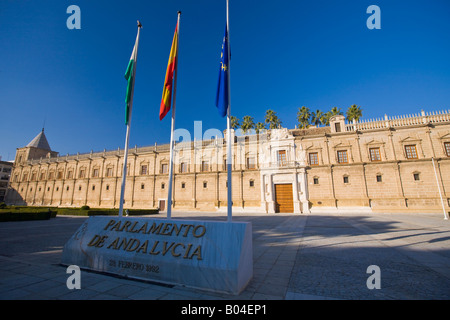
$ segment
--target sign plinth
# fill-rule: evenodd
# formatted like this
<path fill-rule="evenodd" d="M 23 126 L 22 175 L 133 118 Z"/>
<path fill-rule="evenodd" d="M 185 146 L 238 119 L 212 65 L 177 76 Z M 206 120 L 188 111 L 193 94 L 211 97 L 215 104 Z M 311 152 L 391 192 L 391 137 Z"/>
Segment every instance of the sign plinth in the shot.
<path fill-rule="evenodd" d="M 61 263 L 65 265 L 76 265 L 82 268 L 138 279 L 150 280 L 170 284 L 175 284 L 227 293 L 238 294 L 242 291 L 251 279 L 253 275 L 252 224 L 247 222 L 233 222 L 124 217 L 92 216 L 83 224 L 64 246 Z"/>

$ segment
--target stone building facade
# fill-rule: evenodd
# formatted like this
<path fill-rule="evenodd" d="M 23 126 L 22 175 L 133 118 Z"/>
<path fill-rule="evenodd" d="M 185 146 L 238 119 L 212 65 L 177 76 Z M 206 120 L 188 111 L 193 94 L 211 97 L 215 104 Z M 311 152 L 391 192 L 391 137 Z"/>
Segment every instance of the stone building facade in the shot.
<path fill-rule="evenodd" d="M 9 180 L 13 165 L 11 162 L 7 161 L 1 161 L 0 159 L 0 203 L 3 203 L 5 199 L 8 188 Z"/>
<path fill-rule="evenodd" d="M 330 126 L 305 129 L 273 129 L 257 135 L 233 135 L 232 191 L 234 211 L 275 213 L 280 212 L 305 213 L 324 211 L 423 212 L 442 212 L 442 202 L 448 212 L 450 203 L 450 112 L 426 113 L 361 122 L 345 123 L 343 115 L 331 118 Z M 85 205 L 92 207 L 119 208 L 123 161 L 123 150 L 106 151 L 63 156 L 51 150 L 43 131 L 25 147 L 17 150 L 6 203 L 20 205 L 74 207 Z M 173 210 L 193 211 L 197 210 L 226 211 L 227 201 L 226 140 L 217 137 L 209 140 L 177 143 L 174 150 Z M 148 147 L 136 147 L 129 150 L 124 208 L 166 208 L 169 165 L 169 145 L 156 145 Z"/>

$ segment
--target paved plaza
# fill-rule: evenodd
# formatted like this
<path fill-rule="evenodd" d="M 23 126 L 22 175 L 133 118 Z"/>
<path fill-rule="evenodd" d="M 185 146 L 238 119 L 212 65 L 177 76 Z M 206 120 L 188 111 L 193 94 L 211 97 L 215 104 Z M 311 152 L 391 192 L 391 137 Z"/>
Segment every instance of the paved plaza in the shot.
<path fill-rule="evenodd" d="M 0 300 L 80 299 L 87 300 L 314 300 L 333 299 L 345 300 L 368 299 L 428 299 L 448 300 L 450 296 L 450 220 L 444 220 L 442 214 L 386 214 L 376 213 L 285 214 L 233 213 L 234 221 L 250 221 L 253 228 L 253 279 L 240 295 L 221 294 L 185 287 L 132 280 L 93 272 L 81 270 L 81 289 L 67 289 L 66 282 L 69 276 L 60 262 L 63 246 L 87 217 L 61 216 L 45 221 L 9 222 L 0 223 Z M 226 213 L 184 213 L 172 212 L 172 218 L 207 219 L 226 220 Z M 380 288 L 369 289 L 367 283 L 376 274 L 368 270 L 368 266 L 378 266 Z"/>

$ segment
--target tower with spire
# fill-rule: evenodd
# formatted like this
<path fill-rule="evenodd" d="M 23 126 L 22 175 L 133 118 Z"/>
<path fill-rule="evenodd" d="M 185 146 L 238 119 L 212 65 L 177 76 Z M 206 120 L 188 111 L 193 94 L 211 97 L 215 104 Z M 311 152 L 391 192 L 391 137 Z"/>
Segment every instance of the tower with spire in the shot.
<path fill-rule="evenodd" d="M 54 157 L 58 155 L 58 152 L 52 151 L 46 137 L 44 131 L 44 127 L 41 132 L 24 147 L 20 148 L 17 148 L 16 155 L 14 163 L 17 165 L 25 163 L 29 160 L 38 159 L 48 157 Z"/>

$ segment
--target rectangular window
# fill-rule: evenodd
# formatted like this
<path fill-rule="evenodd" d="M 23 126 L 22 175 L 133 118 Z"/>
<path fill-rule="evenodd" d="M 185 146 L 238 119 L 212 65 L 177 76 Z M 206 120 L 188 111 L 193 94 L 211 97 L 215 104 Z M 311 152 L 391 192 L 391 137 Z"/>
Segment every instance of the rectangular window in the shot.
<path fill-rule="evenodd" d="M 343 178 L 343 182 L 346 184 L 349 183 L 349 177 L 348 176 L 344 176 Z"/>
<path fill-rule="evenodd" d="M 341 132 L 341 128 L 340 123 L 335 123 L 335 132 Z"/>
<path fill-rule="evenodd" d="M 147 173 L 147 167 L 148 169 L 147 165 L 141 165 L 141 175 L 146 175 Z"/>
<path fill-rule="evenodd" d="M 420 174 L 419 173 L 415 173 L 413 174 L 414 180 L 415 181 L 420 181 Z"/>
<path fill-rule="evenodd" d="M 347 151 L 345 150 L 339 150 L 341 151 L 337 151 L 337 157 L 338 163 L 348 163 Z"/>
<path fill-rule="evenodd" d="M 253 157 L 248 157 L 247 160 L 247 169 L 255 169 L 256 167 L 255 162 L 255 158 Z"/>
<path fill-rule="evenodd" d="M 40 176 L 40 180 L 44 180 L 45 178 L 45 172 L 41 172 Z"/>
<path fill-rule="evenodd" d="M 85 178 L 85 169 L 80 169 L 79 176 L 79 178 Z"/>
<path fill-rule="evenodd" d="M 372 161 L 381 161 L 380 150 L 380 148 L 369 148 L 369 153 L 371 162 Z"/>
<path fill-rule="evenodd" d="M 381 175 L 377 175 L 376 177 L 376 181 L 378 182 L 382 182 L 382 176 Z"/>
<path fill-rule="evenodd" d="M 418 159 L 417 154 L 416 145 L 406 145 L 405 148 L 406 158 L 409 159 Z"/>
<path fill-rule="evenodd" d="M 309 163 L 311 166 L 315 165 L 319 165 L 318 157 L 318 153 L 316 152 L 312 153 L 309 153 Z"/>
<path fill-rule="evenodd" d="M 180 173 L 186 173 L 187 171 L 187 164 L 186 162 L 182 162 L 180 165 Z"/>
<path fill-rule="evenodd" d="M 113 175 L 113 168 L 107 168 L 106 172 L 106 176 L 108 177 L 112 177 Z"/>
<path fill-rule="evenodd" d="M 313 179 L 313 183 L 316 185 L 320 184 L 319 183 L 319 178 L 315 177 Z"/>
<path fill-rule="evenodd" d="M 36 179 L 36 174 L 34 171 L 31 176 L 31 181 L 35 181 Z"/>
<path fill-rule="evenodd" d="M 287 164 L 286 151 L 284 150 L 279 150 L 277 154 L 277 162 L 279 166 L 286 166 Z"/>
<path fill-rule="evenodd" d="M 99 177 L 99 169 L 93 169 L 93 175 L 91 176 L 95 177 Z"/>
<path fill-rule="evenodd" d="M 72 179 L 73 173 L 73 171 L 69 170 L 67 174 L 67 179 Z"/>
<path fill-rule="evenodd" d="M 201 171 L 204 172 L 209 171 L 209 162 L 207 161 L 202 161 Z"/>
<path fill-rule="evenodd" d="M 445 142 L 444 145 L 445 151 L 447 156 L 450 157 L 450 142 Z"/>
<path fill-rule="evenodd" d="M 144 190 L 145 188 L 145 184 L 142 183 L 141 186 L 141 190 Z"/>
<path fill-rule="evenodd" d="M 62 171 L 58 171 L 57 175 L 57 179 L 62 179 L 63 173 Z"/>
<path fill-rule="evenodd" d="M 49 172 L 48 178 L 49 180 L 53 180 L 54 178 L 54 172 Z"/>
<path fill-rule="evenodd" d="M 168 164 L 161 164 L 161 173 L 168 173 Z"/>

